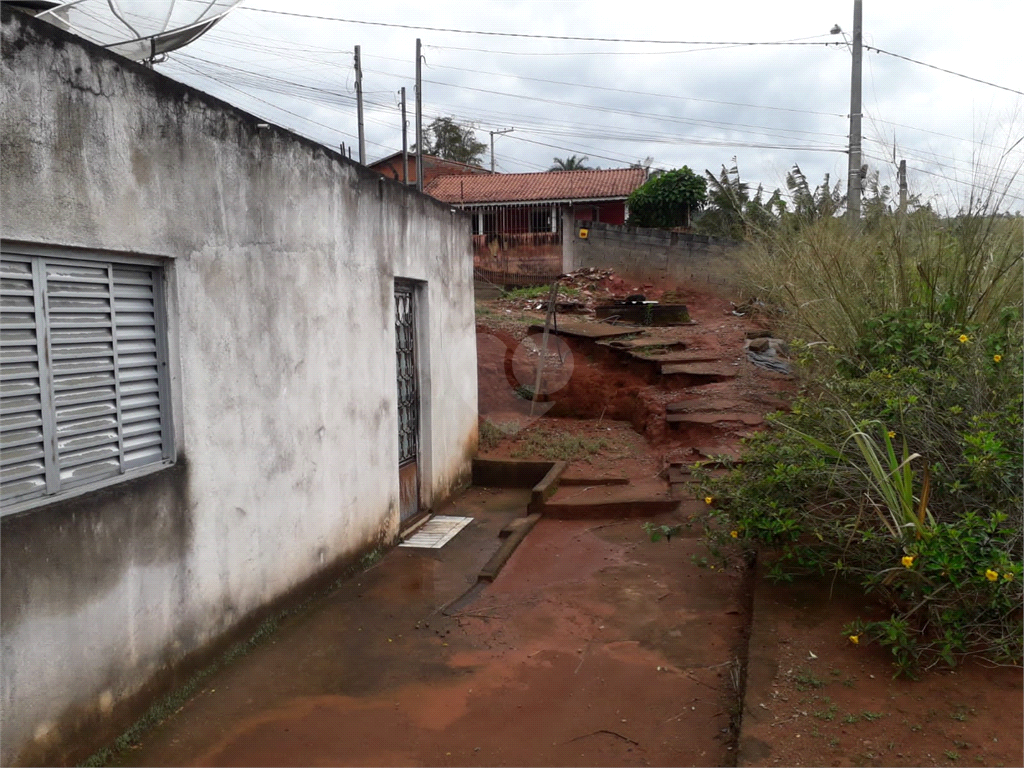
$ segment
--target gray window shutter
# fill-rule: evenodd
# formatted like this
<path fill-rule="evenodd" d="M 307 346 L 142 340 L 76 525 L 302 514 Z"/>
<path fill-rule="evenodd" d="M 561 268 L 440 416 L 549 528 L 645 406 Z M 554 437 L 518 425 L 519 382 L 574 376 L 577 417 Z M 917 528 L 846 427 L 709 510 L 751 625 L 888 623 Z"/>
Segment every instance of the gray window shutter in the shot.
<path fill-rule="evenodd" d="M 118 265 L 113 268 L 113 276 L 118 378 L 123 442 L 123 466 L 125 470 L 162 460 L 165 456 L 165 429 L 167 425 L 161 394 L 161 363 L 156 275 L 152 269 L 123 267 Z"/>
<path fill-rule="evenodd" d="M 119 400 L 113 320 L 112 286 L 110 265 L 46 261 L 46 314 L 49 321 L 50 360 L 55 411 L 57 460 L 60 490 L 116 475 L 121 471 L 121 437 L 118 421 Z"/>
<path fill-rule="evenodd" d="M 42 495 L 46 492 L 46 465 L 45 458 L 49 423 L 49 396 L 42 383 L 45 373 L 42 368 L 41 346 L 44 323 L 40 280 L 37 275 L 38 269 L 31 260 L 10 258 L 5 255 L 0 264 L 0 499 L 5 501 Z"/>
<path fill-rule="evenodd" d="M 0 495 L 5 505 L 50 495 L 118 476 L 135 468 L 173 458 L 160 267 L 4 253 L 0 273 Z"/>

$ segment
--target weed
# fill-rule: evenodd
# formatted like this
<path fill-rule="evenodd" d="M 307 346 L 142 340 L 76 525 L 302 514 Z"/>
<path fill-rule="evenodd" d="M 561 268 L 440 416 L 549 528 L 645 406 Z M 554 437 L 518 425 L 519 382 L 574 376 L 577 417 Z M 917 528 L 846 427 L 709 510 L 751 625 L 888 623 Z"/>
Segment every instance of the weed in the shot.
<path fill-rule="evenodd" d="M 853 724 L 859 722 L 859 716 L 853 713 L 849 713 L 843 718 L 842 722 L 848 724 Z"/>
<path fill-rule="evenodd" d="M 821 689 L 825 684 L 825 682 L 817 678 L 809 668 L 804 667 L 800 669 L 794 677 L 795 686 L 798 691 L 805 691 L 811 689 Z"/>
<path fill-rule="evenodd" d="M 829 746 L 834 748 L 839 746 L 840 742 L 838 738 L 837 737 L 833 737 L 829 740 L 828 744 Z"/>
<path fill-rule="evenodd" d="M 963 705 L 957 705 L 950 717 L 953 719 L 960 722 L 966 721 L 969 714 L 971 715 L 975 714 L 975 710 L 973 708 Z"/>
<path fill-rule="evenodd" d="M 861 712 L 861 716 L 867 721 L 874 721 L 879 719 L 883 717 L 883 713 L 879 712 L 874 712 L 866 710 Z"/>
<path fill-rule="evenodd" d="M 954 750 L 944 750 L 944 756 L 951 761 L 955 761 L 959 759 L 959 754 Z"/>
<path fill-rule="evenodd" d="M 494 448 L 504 439 L 509 435 L 512 430 L 508 425 L 496 424 L 488 419 L 484 419 L 480 422 L 479 429 L 479 447 L 483 450 L 489 450 Z"/>
<path fill-rule="evenodd" d="M 909 729 L 913 732 L 919 732 L 923 730 L 923 726 L 919 724 L 912 724 Z"/>
<path fill-rule="evenodd" d="M 814 712 L 814 716 L 821 720 L 830 721 L 834 720 L 838 707 L 836 704 L 830 704 L 825 710 Z"/>

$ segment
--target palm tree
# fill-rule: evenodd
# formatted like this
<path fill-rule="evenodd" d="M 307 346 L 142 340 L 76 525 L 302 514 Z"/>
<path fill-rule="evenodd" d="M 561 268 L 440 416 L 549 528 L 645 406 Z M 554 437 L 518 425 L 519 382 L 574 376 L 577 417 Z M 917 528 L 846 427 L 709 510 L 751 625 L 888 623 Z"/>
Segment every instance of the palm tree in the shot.
<path fill-rule="evenodd" d="M 559 158 L 553 158 L 553 164 L 548 171 L 564 171 L 587 170 L 591 170 L 590 166 L 584 165 L 589 156 L 584 156 L 580 157 L 576 155 L 563 159 Z"/>

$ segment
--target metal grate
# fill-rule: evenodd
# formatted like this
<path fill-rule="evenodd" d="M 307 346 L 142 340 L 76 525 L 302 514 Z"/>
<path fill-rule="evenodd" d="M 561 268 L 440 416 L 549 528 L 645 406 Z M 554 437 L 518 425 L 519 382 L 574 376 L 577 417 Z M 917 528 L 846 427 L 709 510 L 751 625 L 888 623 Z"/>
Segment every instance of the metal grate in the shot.
<path fill-rule="evenodd" d="M 416 371 L 414 314 L 415 310 L 414 294 L 412 288 L 404 286 L 396 286 L 395 293 L 396 315 L 397 381 L 398 393 L 399 451 L 399 464 L 402 465 L 416 460 L 418 451 L 418 391 Z"/>

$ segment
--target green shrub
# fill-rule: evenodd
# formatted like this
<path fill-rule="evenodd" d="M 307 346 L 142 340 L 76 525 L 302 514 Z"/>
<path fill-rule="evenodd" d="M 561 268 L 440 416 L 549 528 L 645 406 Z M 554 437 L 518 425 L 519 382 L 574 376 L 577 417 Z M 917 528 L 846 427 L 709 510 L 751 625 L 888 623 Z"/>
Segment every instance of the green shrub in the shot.
<path fill-rule="evenodd" d="M 984 339 L 957 329 L 926 328 L 919 318 L 905 312 L 881 320 L 893 342 L 881 345 L 865 342 L 860 356 L 849 358 L 823 347 L 796 346 L 805 370 L 815 371 L 814 386 L 795 402 L 791 413 L 771 416 L 772 428 L 748 440 L 744 465 L 718 481 L 704 474 L 698 496 L 714 497 L 717 515 L 744 540 L 779 547 L 774 576 L 786 579 L 798 571 L 840 575 L 887 600 L 893 611 L 889 620 L 852 626 L 847 632 L 892 648 L 898 670 L 906 673 L 973 653 L 1016 663 L 1021 659 L 1022 493 L 1023 365 L 1018 319 Z M 908 357 L 908 351 L 920 350 L 921 365 L 886 368 Z"/>

